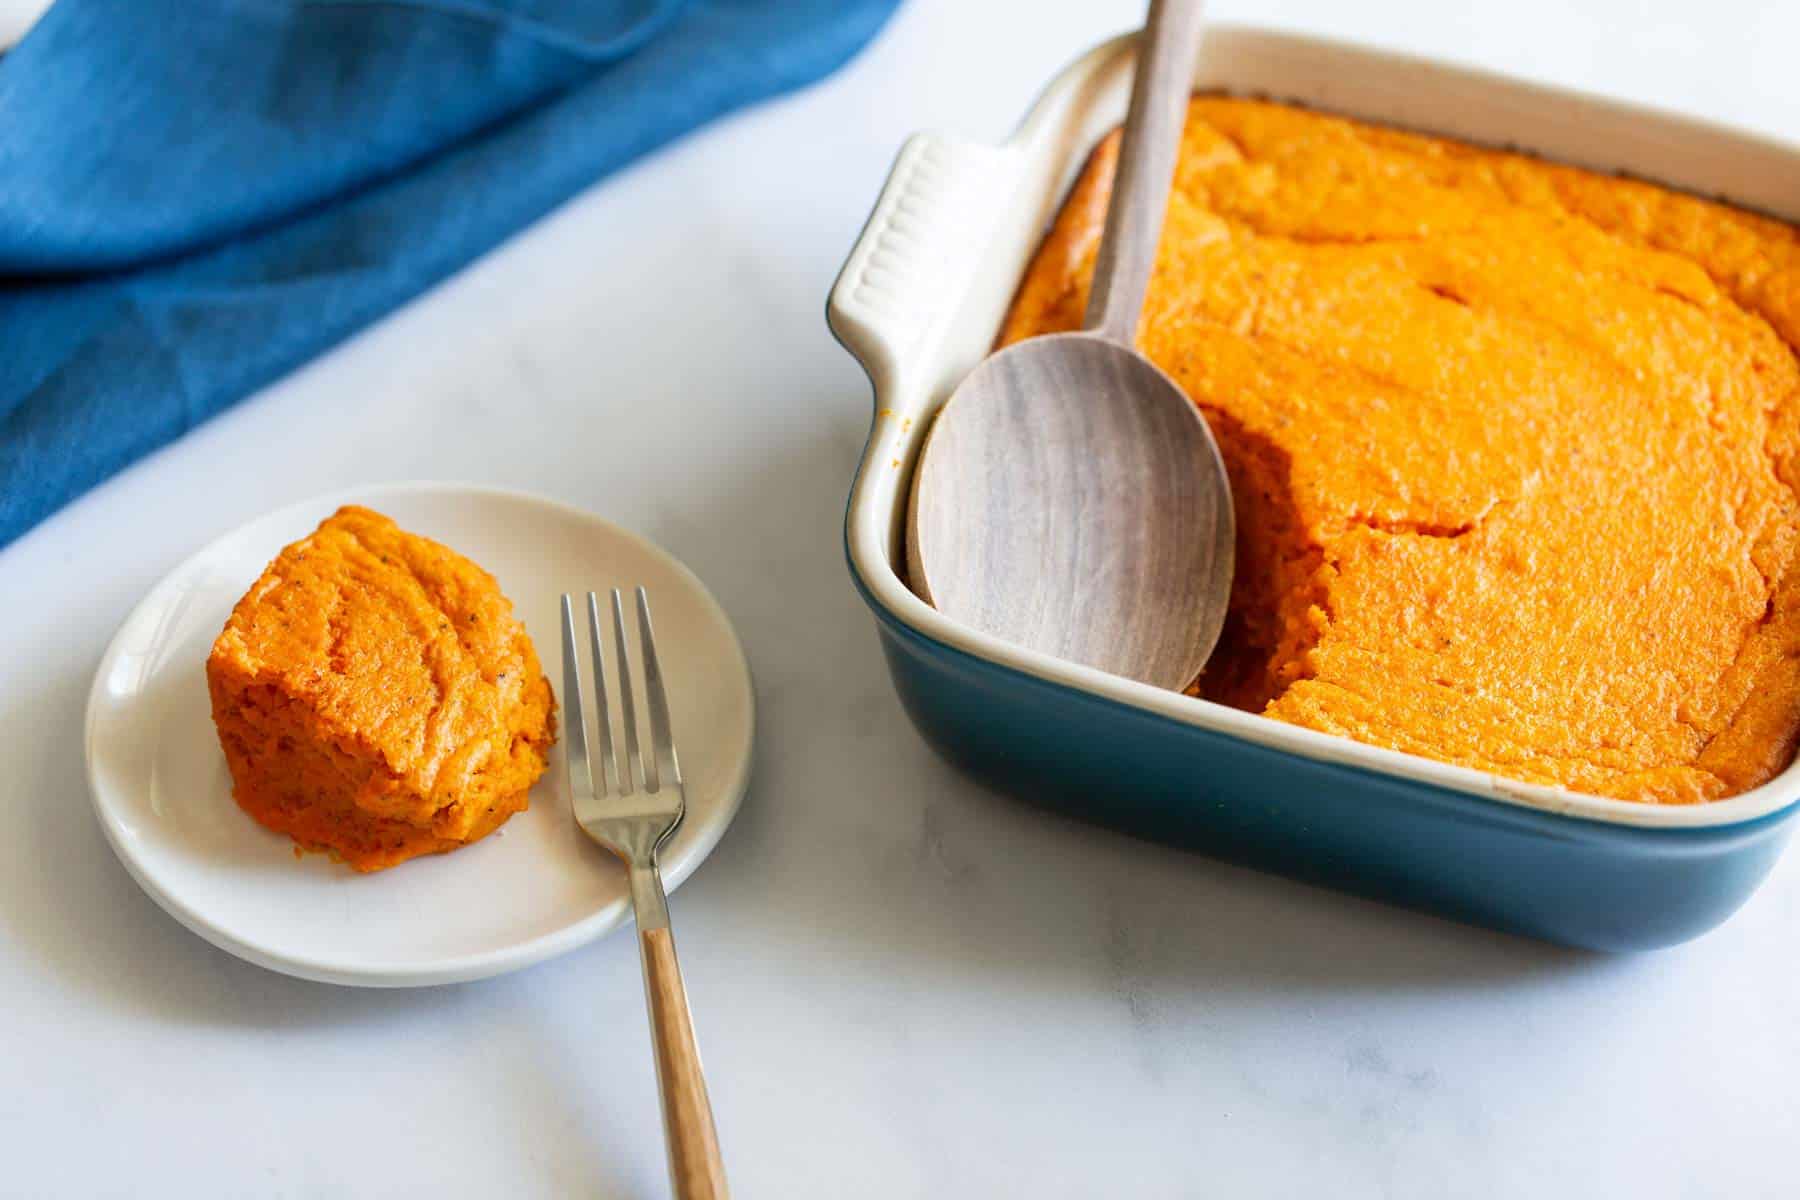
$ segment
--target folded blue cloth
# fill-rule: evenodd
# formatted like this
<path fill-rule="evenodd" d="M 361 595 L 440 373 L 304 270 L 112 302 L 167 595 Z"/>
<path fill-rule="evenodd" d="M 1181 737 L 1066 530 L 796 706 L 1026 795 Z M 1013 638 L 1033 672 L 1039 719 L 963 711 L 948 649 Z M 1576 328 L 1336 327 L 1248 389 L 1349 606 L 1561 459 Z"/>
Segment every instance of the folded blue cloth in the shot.
<path fill-rule="evenodd" d="M 312 0 L 60 0 L 0 63 L 0 547 L 81 492 L 434 284 L 591 182 L 716 116 L 826 75 L 874 35 L 898 0 Z"/>

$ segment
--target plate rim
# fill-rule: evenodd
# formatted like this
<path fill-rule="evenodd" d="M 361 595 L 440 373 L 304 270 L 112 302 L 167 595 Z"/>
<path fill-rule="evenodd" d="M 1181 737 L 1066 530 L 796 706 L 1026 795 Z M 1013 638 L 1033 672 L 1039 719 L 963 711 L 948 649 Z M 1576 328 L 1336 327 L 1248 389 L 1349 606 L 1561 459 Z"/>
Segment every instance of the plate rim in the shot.
<path fill-rule="evenodd" d="M 725 789 L 719 819 L 701 828 L 687 860 L 665 873 L 666 889 L 673 894 L 712 853 L 740 812 L 754 765 L 758 707 L 753 674 L 737 628 L 710 589 L 682 560 L 647 538 L 576 504 L 525 490 L 485 484 L 415 479 L 337 489 L 279 506 L 243 520 L 210 539 L 162 573 L 120 620 L 96 664 L 84 712 L 83 750 L 90 805 L 110 849 L 137 886 L 180 925 L 221 950 L 267 970 L 317 983 L 372 988 L 409 988 L 468 982 L 524 969 L 593 942 L 628 922 L 630 904 L 612 904 L 567 926 L 497 949 L 458 955 L 426 965 L 384 969 L 282 951 L 250 941 L 213 923 L 155 880 L 126 844 L 125 834 L 104 798 L 96 769 L 96 742 L 103 684 L 122 651 L 123 637 L 158 594 L 210 553 L 251 526 L 317 509 L 401 495 L 452 494 L 527 503 L 598 525 L 667 563 L 688 581 L 727 634 L 747 690 L 745 750 Z"/>

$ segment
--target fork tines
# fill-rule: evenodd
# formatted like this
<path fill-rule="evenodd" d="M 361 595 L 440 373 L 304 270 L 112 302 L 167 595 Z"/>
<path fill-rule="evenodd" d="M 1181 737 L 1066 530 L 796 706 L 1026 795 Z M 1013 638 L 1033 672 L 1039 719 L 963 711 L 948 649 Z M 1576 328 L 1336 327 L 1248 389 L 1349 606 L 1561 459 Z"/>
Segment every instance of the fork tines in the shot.
<path fill-rule="evenodd" d="M 656 648 L 646 589 L 635 588 L 638 641 L 642 648 L 641 660 L 650 754 L 641 752 L 632 654 L 621 592 L 611 589 L 611 625 L 620 725 L 615 733 L 608 693 L 608 673 L 597 593 L 586 593 L 598 740 L 598 775 L 588 747 L 580 684 L 579 655 L 571 594 L 562 595 L 563 655 L 563 699 L 570 784 L 578 808 L 594 798 L 660 792 L 666 784 L 679 786 L 682 782 L 674 744 L 664 680 Z M 618 739 L 624 744 L 623 760 L 616 751 Z"/>

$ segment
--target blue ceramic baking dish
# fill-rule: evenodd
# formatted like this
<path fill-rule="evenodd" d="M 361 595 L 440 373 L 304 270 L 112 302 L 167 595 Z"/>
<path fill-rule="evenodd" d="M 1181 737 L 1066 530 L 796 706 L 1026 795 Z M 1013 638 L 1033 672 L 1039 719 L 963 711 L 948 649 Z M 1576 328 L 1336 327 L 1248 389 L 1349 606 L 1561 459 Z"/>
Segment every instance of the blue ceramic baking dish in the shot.
<path fill-rule="evenodd" d="M 1134 44 L 1122 38 L 1085 55 L 1052 83 L 1013 138 L 998 147 L 930 133 L 908 141 L 829 299 L 831 329 L 871 375 L 878 409 L 847 511 L 846 548 L 854 581 L 873 613 L 898 694 L 923 736 L 949 759 L 999 789 L 1089 821 L 1303 879 L 1501 929 L 1598 950 L 1636 950 L 1684 941 L 1725 920 L 1764 879 L 1791 833 L 1800 805 L 1800 766 L 1741 796 L 1701 806 L 1651 806 L 1525 784 L 1296 727 L 1124 680 L 1006 644 L 944 618 L 913 595 L 898 572 L 909 474 L 933 411 L 990 346 L 1029 257 L 1093 143 L 1123 118 Z M 1263 30 L 1213 28 L 1196 66 L 1196 88 L 1281 97 L 1331 111 L 1486 143 L 1522 146 L 1550 158 L 1637 175 L 1800 221 L 1800 148 L 1682 118 L 1433 63 Z"/>

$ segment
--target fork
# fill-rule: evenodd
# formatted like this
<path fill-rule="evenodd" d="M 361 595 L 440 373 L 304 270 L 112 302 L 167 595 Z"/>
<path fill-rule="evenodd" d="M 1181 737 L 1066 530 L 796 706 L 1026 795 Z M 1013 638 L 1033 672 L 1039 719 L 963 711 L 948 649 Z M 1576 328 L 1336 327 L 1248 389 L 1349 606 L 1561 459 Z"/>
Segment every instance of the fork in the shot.
<path fill-rule="evenodd" d="M 594 592 L 587 592 L 587 615 L 592 648 L 599 769 L 595 772 L 582 708 L 578 644 L 571 595 L 561 597 L 567 772 L 574 816 L 586 835 L 625 861 L 636 919 L 673 1190 L 679 1200 L 723 1200 L 728 1194 L 717 1137 L 673 940 L 658 852 L 685 815 L 685 795 L 671 729 L 669 709 L 645 588 L 637 587 L 635 596 L 651 754 L 641 754 L 623 601 L 617 588 L 611 590 L 611 613 L 625 758 L 618 758 L 607 696 L 607 675 L 599 605 Z"/>

